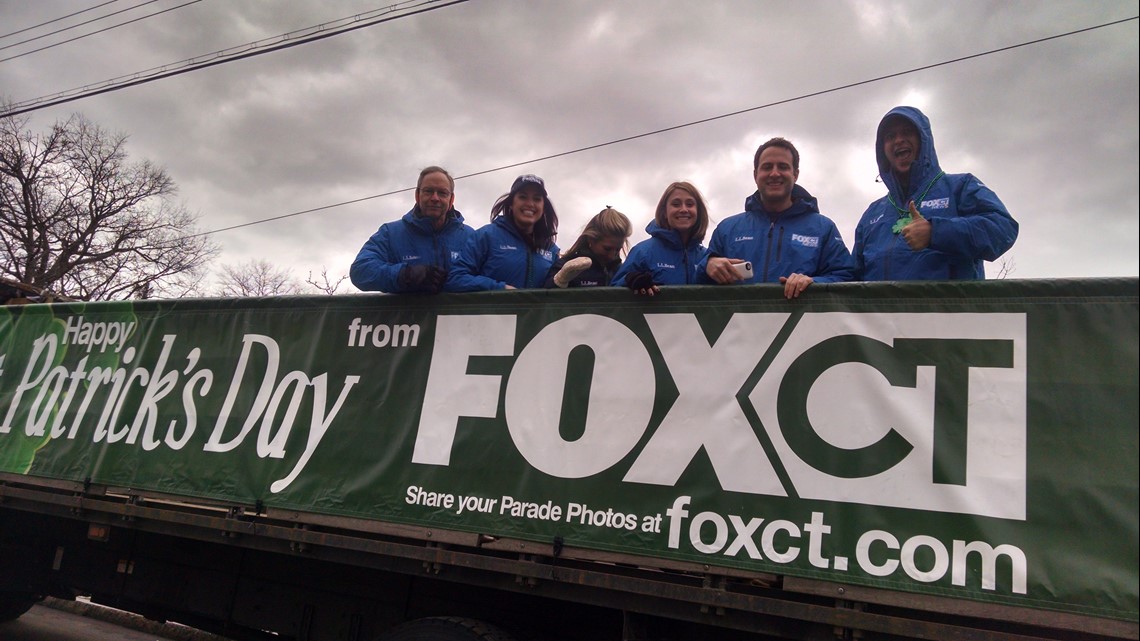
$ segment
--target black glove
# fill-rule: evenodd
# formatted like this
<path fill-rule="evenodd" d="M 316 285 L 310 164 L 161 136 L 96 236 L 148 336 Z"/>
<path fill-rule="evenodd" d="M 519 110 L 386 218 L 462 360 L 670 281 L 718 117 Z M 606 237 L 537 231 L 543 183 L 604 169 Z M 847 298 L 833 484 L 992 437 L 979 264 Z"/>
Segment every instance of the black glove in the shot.
<path fill-rule="evenodd" d="M 653 275 L 651 271 L 635 271 L 626 276 L 626 285 L 632 290 L 636 291 L 650 288 L 654 286 Z"/>
<path fill-rule="evenodd" d="M 398 277 L 398 285 L 401 291 L 435 293 L 440 292 L 449 272 L 434 265 L 418 264 L 420 265 L 408 265 L 402 268 Z"/>
<path fill-rule="evenodd" d="M 441 292 L 448 276 L 448 271 L 432 264 L 428 270 L 428 276 L 425 284 L 427 287 L 424 291 L 435 294 Z"/>

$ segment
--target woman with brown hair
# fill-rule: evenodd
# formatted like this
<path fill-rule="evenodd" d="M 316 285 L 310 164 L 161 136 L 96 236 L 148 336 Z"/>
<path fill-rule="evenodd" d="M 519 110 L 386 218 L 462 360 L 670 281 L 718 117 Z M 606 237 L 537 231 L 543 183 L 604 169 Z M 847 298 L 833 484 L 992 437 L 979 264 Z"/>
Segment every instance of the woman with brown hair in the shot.
<path fill-rule="evenodd" d="M 541 178 L 532 174 L 525 174 L 516 178 L 509 192 L 498 199 L 491 210 L 491 222 L 473 233 L 458 259 L 454 262 L 444 291 L 457 292 L 506 289 L 542 288 L 547 273 L 559 251 L 555 241 L 557 233 L 558 218 Z"/>
<path fill-rule="evenodd" d="M 709 218 L 707 206 L 698 189 L 689 182 L 679 181 L 671 184 L 664 191 L 657 206 L 654 220 L 647 225 L 646 230 L 650 237 L 634 246 L 611 282 L 612 285 L 630 287 L 636 294 L 655 295 L 661 285 L 677 285 L 698 284 L 695 268 L 707 250 L 702 243 L 708 228 Z"/>

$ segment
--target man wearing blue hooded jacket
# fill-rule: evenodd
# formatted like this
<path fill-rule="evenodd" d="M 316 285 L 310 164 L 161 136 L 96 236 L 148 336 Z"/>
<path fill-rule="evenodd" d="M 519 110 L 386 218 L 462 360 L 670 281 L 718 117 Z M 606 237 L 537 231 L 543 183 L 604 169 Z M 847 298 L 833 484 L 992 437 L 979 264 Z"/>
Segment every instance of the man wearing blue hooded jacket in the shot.
<path fill-rule="evenodd" d="M 350 268 L 350 277 L 353 284 L 362 291 L 439 293 L 446 279 L 452 263 L 474 230 L 465 224 L 462 214 L 454 208 L 454 180 L 446 170 L 436 165 L 421 170 L 415 192 L 415 206 L 399 220 L 383 224 L 364 245 Z"/>
<path fill-rule="evenodd" d="M 744 212 L 727 218 L 716 227 L 710 243 L 708 256 L 697 269 L 703 281 L 729 284 L 747 280 L 734 265 L 751 261 L 755 282 L 781 282 L 787 299 L 797 298 L 812 282 L 843 282 L 853 279 L 853 265 L 851 256 L 834 222 L 819 212 L 816 199 L 796 182 L 799 175 L 799 153 L 790 141 L 778 136 L 762 144 L 754 156 L 754 177 L 758 190 L 746 199 Z"/>
<path fill-rule="evenodd" d="M 857 225 L 853 252 L 856 265 L 856 278 L 866 281 L 897 280 L 980 280 L 985 278 L 983 261 L 994 261 L 1012 246 L 1018 236 L 1018 225 L 996 194 L 971 174 L 945 174 L 939 165 L 928 118 L 915 107 L 900 106 L 889 111 L 879 123 L 875 146 L 878 169 L 889 194 L 870 205 Z"/>

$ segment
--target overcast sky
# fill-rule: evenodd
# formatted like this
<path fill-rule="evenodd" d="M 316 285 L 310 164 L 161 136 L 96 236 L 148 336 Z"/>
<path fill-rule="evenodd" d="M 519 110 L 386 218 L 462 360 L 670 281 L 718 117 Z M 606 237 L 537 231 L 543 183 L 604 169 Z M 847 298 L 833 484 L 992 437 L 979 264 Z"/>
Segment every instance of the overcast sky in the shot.
<path fill-rule="evenodd" d="M 408 211 L 420 168 L 438 163 L 457 175 L 490 172 L 458 181 L 456 206 L 474 228 L 487 223 L 491 206 L 520 172 L 543 176 L 561 220 L 559 244 L 568 248 L 590 216 L 609 204 L 630 216 L 638 242 L 667 183 L 689 179 L 703 191 L 715 222 L 740 211 L 753 190 L 751 159 L 757 145 L 776 134 L 791 139 L 801 151 L 800 183 L 815 195 L 851 247 L 856 223 L 868 204 L 886 192 L 876 178 L 873 143 L 881 115 L 900 103 L 919 107 L 929 116 L 943 170 L 974 173 L 999 195 L 1020 225 L 1020 239 L 1006 256 L 1013 278 L 1140 276 L 1137 20 L 818 95 L 838 87 L 1124 19 L 1140 14 L 1137 1 L 946 1 L 473 0 L 430 10 L 324 40 L 35 111 L 29 125 L 38 132 L 76 112 L 129 138 L 129 153 L 165 166 L 180 187 L 179 197 L 208 231 L 404 189 L 409 191 L 215 234 L 221 250 L 214 267 L 265 258 L 302 279 L 311 272 L 343 275 L 368 235 Z M 366 1 L 205 0 L 123 27 L 0 63 L 0 98 L 20 102 L 388 6 Z M 13 43 L 143 2 L 123 0 L 52 25 L 0 39 L 1 59 L 186 2 L 162 0 L 98 22 L 16 47 Z M 102 0 L 0 0 L 0 35 L 99 4 Z M 537 159 L 711 118 L 706 122 L 542 161 Z"/>

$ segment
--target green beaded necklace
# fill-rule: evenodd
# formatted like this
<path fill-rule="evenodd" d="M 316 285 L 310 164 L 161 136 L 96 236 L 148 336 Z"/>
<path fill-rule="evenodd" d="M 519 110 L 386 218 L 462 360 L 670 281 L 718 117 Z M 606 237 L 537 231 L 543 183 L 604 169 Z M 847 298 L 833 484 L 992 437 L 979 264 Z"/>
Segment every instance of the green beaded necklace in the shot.
<path fill-rule="evenodd" d="M 892 228 L 892 233 L 896 234 L 900 233 L 901 229 L 912 222 L 912 218 L 909 209 L 904 209 L 897 204 L 893 199 L 889 192 L 887 196 L 889 203 L 899 212 L 900 218 L 894 224 Z M 921 202 L 932 187 L 934 183 L 944 175 L 944 171 L 939 171 L 937 175 L 933 177 L 921 194 L 916 199 Z"/>

